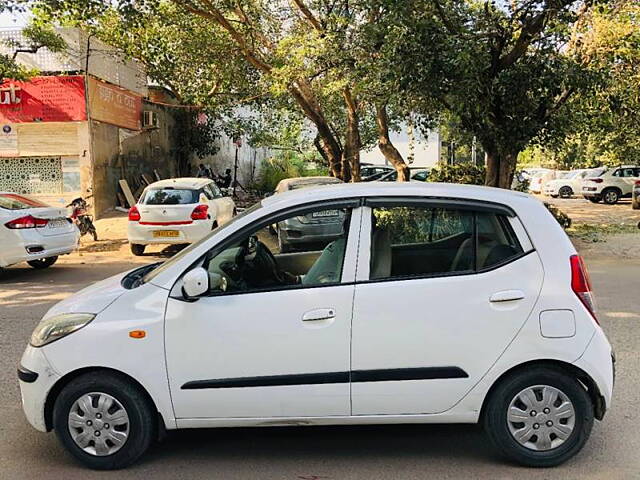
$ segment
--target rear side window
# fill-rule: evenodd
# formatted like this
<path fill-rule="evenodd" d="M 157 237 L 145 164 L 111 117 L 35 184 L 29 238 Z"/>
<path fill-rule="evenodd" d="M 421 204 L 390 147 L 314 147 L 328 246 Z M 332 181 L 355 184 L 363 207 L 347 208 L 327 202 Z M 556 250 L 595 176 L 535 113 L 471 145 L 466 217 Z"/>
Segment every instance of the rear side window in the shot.
<path fill-rule="evenodd" d="M 150 205 L 168 205 L 191 204 L 197 203 L 199 200 L 199 190 L 185 189 L 162 188 L 164 189 L 151 189 L 147 190 L 142 201 L 143 204 Z"/>
<path fill-rule="evenodd" d="M 477 272 L 505 263 L 524 252 L 507 218 L 499 214 L 444 208 L 399 206 L 374 208 L 372 222 L 370 279 L 379 279 L 409 277 L 438 276 Z"/>
<path fill-rule="evenodd" d="M 14 194 L 0 194 L 0 207 L 9 210 L 19 210 L 31 208 L 37 208 L 46 207 L 49 206 L 35 199 L 20 195 Z"/>

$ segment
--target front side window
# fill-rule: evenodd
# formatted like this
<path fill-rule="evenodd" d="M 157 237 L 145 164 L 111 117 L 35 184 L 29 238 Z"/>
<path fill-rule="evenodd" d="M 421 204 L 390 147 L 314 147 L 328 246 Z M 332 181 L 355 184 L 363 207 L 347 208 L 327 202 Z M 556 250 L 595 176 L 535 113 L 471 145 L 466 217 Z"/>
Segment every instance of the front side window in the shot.
<path fill-rule="evenodd" d="M 341 282 L 343 266 L 346 249 L 351 209 L 317 209 L 283 218 L 245 234 L 222 251 L 205 259 L 203 266 L 208 270 L 210 277 L 223 278 L 224 291 L 213 289 L 212 294 L 236 293 L 337 284 Z"/>
<path fill-rule="evenodd" d="M 436 207 L 397 206 L 372 208 L 372 225 L 370 275 L 371 280 L 419 276 L 438 276 L 483 270 L 503 263 L 521 254 L 522 249 L 506 217 L 498 214 Z"/>

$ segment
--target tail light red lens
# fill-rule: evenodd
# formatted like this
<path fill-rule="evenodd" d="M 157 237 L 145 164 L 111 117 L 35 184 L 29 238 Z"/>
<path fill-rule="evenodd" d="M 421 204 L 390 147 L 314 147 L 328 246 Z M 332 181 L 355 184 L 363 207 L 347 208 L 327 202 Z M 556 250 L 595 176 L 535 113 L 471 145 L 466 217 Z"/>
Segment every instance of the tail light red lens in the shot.
<path fill-rule="evenodd" d="M 4 224 L 8 229 L 20 229 L 41 228 L 47 225 L 48 221 L 47 219 L 37 218 L 29 215 L 13 220 Z"/>
<path fill-rule="evenodd" d="M 640 186 L 640 180 L 638 180 L 634 182 L 635 187 L 636 186 Z"/>
<path fill-rule="evenodd" d="M 194 220 L 206 220 L 208 217 L 208 205 L 200 205 L 196 206 L 191 215 L 191 219 Z"/>
<path fill-rule="evenodd" d="M 589 181 L 597 183 L 602 183 L 603 181 L 603 179 L 601 178 L 592 178 L 587 180 L 589 180 Z"/>
<path fill-rule="evenodd" d="M 578 255 L 573 255 L 570 257 L 571 271 L 571 285 L 572 289 L 587 309 L 597 323 L 599 323 L 595 313 L 595 304 L 592 291 L 590 279 L 582 258 Z"/>
<path fill-rule="evenodd" d="M 128 215 L 128 220 L 136 222 L 140 221 L 141 217 L 139 211 L 135 205 L 130 208 Z"/>

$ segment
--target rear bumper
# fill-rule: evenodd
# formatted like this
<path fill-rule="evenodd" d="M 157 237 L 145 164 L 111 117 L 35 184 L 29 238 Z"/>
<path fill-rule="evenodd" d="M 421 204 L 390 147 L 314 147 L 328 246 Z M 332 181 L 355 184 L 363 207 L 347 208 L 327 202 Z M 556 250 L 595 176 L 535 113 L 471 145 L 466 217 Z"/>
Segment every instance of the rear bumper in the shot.
<path fill-rule="evenodd" d="M 9 240 L 6 245 L 2 245 L 2 251 L 0 251 L 0 267 L 4 267 L 25 261 L 35 260 L 68 254 L 74 251 L 77 247 L 80 235 L 76 227 L 70 232 L 58 235 L 44 236 L 37 232 L 24 230 L 14 232 L 13 239 Z M 28 252 L 29 248 L 33 253 Z"/>
<path fill-rule="evenodd" d="M 589 375 L 596 384 L 603 401 L 601 408 L 600 416 L 603 416 L 605 411 L 610 408 L 612 399 L 615 376 L 615 358 L 611 346 L 608 341 L 602 330 L 598 329 L 583 354 L 574 364 Z"/>
<path fill-rule="evenodd" d="M 130 243 L 135 244 L 147 245 L 156 244 L 179 244 L 192 243 L 198 241 L 206 235 L 212 230 L 213 220 L 195 220 L 193 223 L 185 225 L 141 225 L 135 222 L 129 222 L 127 229 L 128 239 Z M 166 236 L 158 237 L 153 234 L 159 231 L 173 231 L 178 232 L 176 236 L 170 237 Z"/>

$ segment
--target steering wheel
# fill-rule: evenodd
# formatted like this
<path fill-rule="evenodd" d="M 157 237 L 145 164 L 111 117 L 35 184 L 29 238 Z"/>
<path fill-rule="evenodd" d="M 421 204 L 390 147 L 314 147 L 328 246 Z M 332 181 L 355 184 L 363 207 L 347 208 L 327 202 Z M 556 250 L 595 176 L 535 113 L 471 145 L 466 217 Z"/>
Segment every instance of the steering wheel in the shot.
<path fill-rule="evenodd" d="M 249 267 L 246 273 L 245 280 L 252 276 L 261 277 L 268 276 L 279 284 L 286 284 L 285 276 L 279 267 L 277 261 L 269 248 L 254 235 L 247 239 L 242 248 L 243 268 Z"/>

